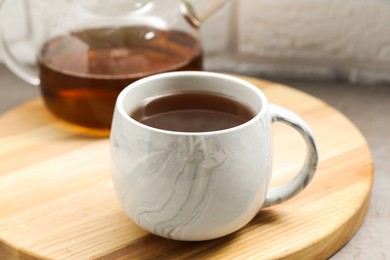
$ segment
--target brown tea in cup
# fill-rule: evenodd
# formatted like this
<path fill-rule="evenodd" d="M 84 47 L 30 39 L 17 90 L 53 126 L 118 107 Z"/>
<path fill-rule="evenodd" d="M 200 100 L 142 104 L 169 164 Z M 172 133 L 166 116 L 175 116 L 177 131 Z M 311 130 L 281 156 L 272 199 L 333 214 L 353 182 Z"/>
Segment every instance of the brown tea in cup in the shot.
<path fill-rule="evenodd" d="M 240 125 L 252 119 L 255 115 L 253 111 L 239 101 L 234 98 L 211 92 L 178 92 L 170 94 L 156 97 L 146 100 L 140 106 L 130 113 L 130 116 L 141 123 L 156 128 L 166 130 L 182 132 L 202 132 L 222 130 Z"/>

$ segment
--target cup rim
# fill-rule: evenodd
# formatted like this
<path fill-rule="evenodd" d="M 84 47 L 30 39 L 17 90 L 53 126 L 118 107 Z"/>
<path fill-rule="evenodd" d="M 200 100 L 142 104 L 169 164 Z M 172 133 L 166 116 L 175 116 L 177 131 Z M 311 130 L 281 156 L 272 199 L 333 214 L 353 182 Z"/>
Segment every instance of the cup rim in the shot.
<path fill-rule="evenodd" d="M 115 107 L 115 112 L 119 112 L 120 116 L 133 124 L 146 130 L 163 134 L 186 136 L 195 136 L 216 135 L 233 132 L 247 127 L 256 122 L 265 115 L 269 103 L 264 93 L 258 88 L 251 83 L 245 80 L 232 75 L 214 72 L 198 71 L 176 71 L 174 72 L 168 72 L 157 74 L 140 79 L 132 83 L 123 89 L 118 96 Z M 148 82 L 158 80 L 163 78 L 167 78 L 184 77 L 182 76 L 203 77 L 210 77 L 228 80 L 232 81 L 244 87 L 248 88 L 255 93 L 256 93 L 262 104 L 260 109 L 253 118 L 242 124 L 230 128 L 212 131 L 196 132 L 185 132 L 166 130 L 145 125 L 132 118 L 125 109 L 124 106 L 125 97 L 132 91 Z"/>

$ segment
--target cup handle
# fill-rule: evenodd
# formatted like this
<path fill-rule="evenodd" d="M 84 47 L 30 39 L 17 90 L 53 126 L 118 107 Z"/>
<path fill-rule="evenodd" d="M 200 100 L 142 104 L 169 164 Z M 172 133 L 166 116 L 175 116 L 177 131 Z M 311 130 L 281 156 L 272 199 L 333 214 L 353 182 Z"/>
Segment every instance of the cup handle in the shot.
<path fill-rule="evenodd" d="M 303 166 L 298 174 L 291 180 L 285 184 L 271 189 L 267 192 L 265 201 L 262 207 L 267 207 L 275 205 L 285 201 L 293 197 L 303 190 L 306 187 L 313 177 L 317 168 L 318 160 L 318 152 L 316 143 L 312 132 L 308 126 L 301 117 L 289 110 L 280 106 L 274 104 L 270 104 L 269 111 L 271 116 L 272 122 L 282 122 L 296 129 L 301 134 L 305 141 L 307 147 L 306 158 Z"/>

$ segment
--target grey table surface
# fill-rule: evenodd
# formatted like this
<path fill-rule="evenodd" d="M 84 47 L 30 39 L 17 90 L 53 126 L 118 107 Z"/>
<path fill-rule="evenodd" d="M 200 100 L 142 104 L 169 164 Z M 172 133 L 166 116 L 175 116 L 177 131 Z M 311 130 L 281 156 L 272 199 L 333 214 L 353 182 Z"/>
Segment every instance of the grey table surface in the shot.
<path fill-rule="evenodd" d="M 371 149 L 375 166 L 375 175 L 370 206 L 367 216 L 363 224 L 351 241 L 332 257 L 332 260 L 351 259 L 390 259 L 390 136 L 389 130 L 390 124 L 390 86 L 374 85 L 355 85 L 342 83 L 277 80 L 273 80 L 306 92 L 323 100 L 337 109 L 351 119 L 367 139 Z M 4 66 L 0 64 L 0 115 L 18 105 L 39 95 L 39 89 L 31 86 L 21 80 L 8 71 Z"/>

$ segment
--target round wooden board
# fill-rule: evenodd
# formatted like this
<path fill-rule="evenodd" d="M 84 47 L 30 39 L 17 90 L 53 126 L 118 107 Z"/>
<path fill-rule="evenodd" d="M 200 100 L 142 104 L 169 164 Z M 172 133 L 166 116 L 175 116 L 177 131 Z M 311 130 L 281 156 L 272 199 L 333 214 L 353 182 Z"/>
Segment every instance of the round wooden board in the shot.
<path fill-rule="evenodd" d="M 361 134 L 347 118 L 325 103 L 306 94 L 285 86 L 252 78 L 245 78 L 261 88 L 271 101 L 291 109 L 302 116 L 312 128 L 318 141 L 320 158 L 317 174 L 307 188 L 295 198 L 278 206 L 263 210 L 243 229 L 231 235 L 216 240 L 200 242 L 181 242 L 164 239 L 150 234 L 139 228 L 129 220 L 121 209 L 111 183 L 109 144 L 108 138 L 87 137 L 63 128 L 61 123 L 47 112 L 41 100 L 35 100 L 16 108 L 0 117 L 0 259 L 38 259 L 42 258 L 63 259 L 180 259 L 200 258 L 247 259 L 322 259 L 331 256 L 349 240 L 360 226 L 368 209 L 373 177 L 373 165 L 368 146 Z M 301 137 L 286 125 L 274 124 L 274 174 L 273 185 L 283 182 L 297 171 L 302 163 L 305 151 Z"/>

